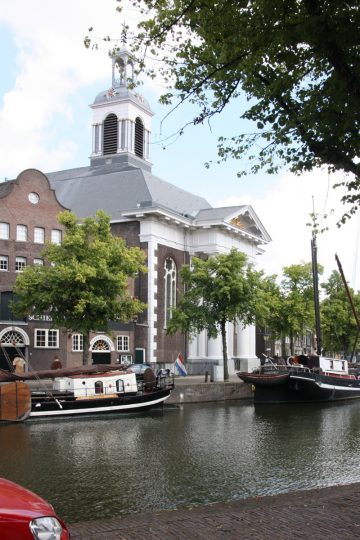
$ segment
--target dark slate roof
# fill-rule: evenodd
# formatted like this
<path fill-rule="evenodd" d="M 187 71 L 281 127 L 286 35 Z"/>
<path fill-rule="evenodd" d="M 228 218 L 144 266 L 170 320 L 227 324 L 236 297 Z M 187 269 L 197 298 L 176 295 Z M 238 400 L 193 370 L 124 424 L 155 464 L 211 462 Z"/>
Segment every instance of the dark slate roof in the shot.
<path fill-rule="evenodd" d="M 161 179 L 142 169 L 128 165 L 116 165 L 112 164 L 98 167 L 86 167 L 50 173 L 47 174 L 52 188 L 56 190 L 57 197 L 60 203 L 69 208 L 79 217 L 84 217 L 95 214 L 98 209 L 102 209 L 110 215 L 112 220 L 122 219 L 122 212 L 133 210 L 141 206 L 160 206 L 182 215 L 193 217 L 202 209 L 212 207 L 205 199 L 192 194 Z"/>
<path fill-rule="evenodd" d="M 15 180 L 10 180 L 12 181 L 5 181 L 0 183 L 0 198 L 6 197 L 10 192 L 12 188 L 14 181 Z"/>
<path fill-rule="evenodd" d="M 94 101 L 94 105 L 105 103 L 115 103 L 123 101 L 132 101 L 138 106 L 143 107 L 147 109 L 151 112 L 150 106 L 148 101 L 140 94 L 132 91 L 124 87 L 117 87 L 113 89 L 114 93 L 113 95 L 109 95 L 109 90 L 105 90 L 99 93 L 96 97 Z"/>

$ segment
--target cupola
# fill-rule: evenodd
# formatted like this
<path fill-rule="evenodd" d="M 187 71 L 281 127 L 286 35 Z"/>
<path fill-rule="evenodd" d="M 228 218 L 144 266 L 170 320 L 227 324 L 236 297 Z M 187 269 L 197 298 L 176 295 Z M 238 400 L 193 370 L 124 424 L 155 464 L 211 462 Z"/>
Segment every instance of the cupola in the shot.
<path fill-rule="evenodd" d="M 112 86 L 107 90 L 99 93 L 91 106 L 93 113 L 91 166 L 107 164 L 123 163 L 151 170 L 149 151 L 151 128 L 151 119 L 153 114 L 147 101 L 139 94 L 133 90 L 134 78 L 134 59 L 127 49 L 123 48 L 111 55 L 112 63 Z"/>

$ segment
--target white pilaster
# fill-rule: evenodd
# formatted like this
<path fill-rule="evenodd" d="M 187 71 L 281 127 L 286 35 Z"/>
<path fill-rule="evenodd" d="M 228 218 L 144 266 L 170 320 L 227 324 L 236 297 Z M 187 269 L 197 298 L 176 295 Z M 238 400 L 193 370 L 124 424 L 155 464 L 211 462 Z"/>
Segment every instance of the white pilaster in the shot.
<path fill-rule="evenodd" d="M 235 355 L 234 346 L 234 325 L 232 322 L 228 322 L 227 327 L 227 349 L 228 365 L 228 369 L 229 375 L 231 375 L 235 373 L 234 365 L 234 361 L 233 359 Z"/>
<path fill-rule="evenodd" d="M 103 123 L 99 124 L 99 134 L 98 132 L 99 140 L 99 144 L 98 151 L 101 155 L 103 151 L 103 124 L 101 124 Z"/>
<path fill-rule="evenodd" d="M 208 339 L 207 347 L 208 355 L 207 355 L 209 359 L 220 359 L 223 357 L 222 352 L 222 339 L 220 334 L 214 339 L 212 338 Z"/>
<path fill-rule="evenodd" d="M 250 331 L 249 326 L 244 327 L 242 324 L 237 324 L 237 358 L 250 358 Z"/>
<path fill-rule="evenodd" d="M 197 341 L 198 345 L 197 355 L 199 359 L 205 359 L 207 354 L 206 353 L 206 343 L 207 339 L 206 332 L 204 329 L 197 337 Z"/>
<path fill-rule="evenodd" d="M 121 150 L 121 126 L 122 124 L 121 119 L 118 118 L 118 146 L 117 148 L 118 154 Z"/>
<path fill-rule="evenodd" d="M 130 133 L 130 139 L 129 148 L 129 152 L 134 153 L 134 122 L 132 121 L 131 120 L 129 125 Z"/>
<path fill-rule="evenodd" d="M 198 336 L 195 336 L 195 337 L 190 340 L 189 339 L 188 348 L 188 357 L 192 359 L 196 358 L 197 357 L 198 343 Z"/>
<path fill-rule="evenodd" d="M 94 154 L 96 150 L 95 147 L 95 134 L 96 126 L 94 123 L 92 126 L 92 153 Z"/>
<path fill-rule="evenodd" d="M 156 294 L 157 296 L 157 284 L 156 286 L 157 278 L 157 257 L 156 253 L 157 247 L 157 242 L 151 238 L 148 242 L 148 297 L 147 301 L 148 307 L 148 345 L 147 358 L 149 362 L 156 362 L 156 345 L 157 327 L 156 329 L 157 316 L 155 312 L 157 305 Z"/>
<path fill-rule="evenodd" d="M 256 356 L 256 333 L 254 325 L 244 327 L 243 325 L 239 324 L 237 326 L 237 356 L 240 360 L 240 371 L 250 371 L 260 365 L 260 361 Z"/>

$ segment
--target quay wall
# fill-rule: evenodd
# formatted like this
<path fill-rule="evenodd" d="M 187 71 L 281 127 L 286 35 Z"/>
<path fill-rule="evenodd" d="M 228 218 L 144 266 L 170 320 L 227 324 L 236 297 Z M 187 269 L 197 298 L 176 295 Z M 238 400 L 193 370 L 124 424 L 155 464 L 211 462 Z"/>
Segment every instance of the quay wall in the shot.
<path fill-rule="evenodd" d="M 172 391 L 170 397 L 166 400 L 166 404 L 182 404 L 187 403 L 210 402 L 229 400 L 252 399 L 253 395 L 250 386 L 239 380 L 239 382 L 235 381 L 223 382 L 224 381 L 203 383 L 204 378 L 202 377 L 202 382 L 193 380 L 195 377 L 188 380 L 185 378 L 181 381 L 175 380 L 175 387 Z"/>

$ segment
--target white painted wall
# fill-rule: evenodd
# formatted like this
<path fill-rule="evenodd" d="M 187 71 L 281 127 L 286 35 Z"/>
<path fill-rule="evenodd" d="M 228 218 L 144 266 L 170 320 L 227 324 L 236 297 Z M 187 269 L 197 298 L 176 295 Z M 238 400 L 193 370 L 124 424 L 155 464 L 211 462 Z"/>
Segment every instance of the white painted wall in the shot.
<path fill-rule="evenodd" d="M 154 264 L 155 259 L 154 250 L 160 244 L 182 251 L 188 251 L 192 254 L 201 251 L 208 254 L 226 253 L 235 248 L 247 254 L 250 262 L 255 262 L 258 249 L 255 245 L 251 244 L 246 237 L 236 236 L 221 229 L 210 229 L 192 230 L 186 229 L 169 221 L 161 220 L 153 217 L 140 221 L 140 241 L 149 243 L 149 294 L 148 298 L 149 314 L 149 347 L 148 360 L 156 361 L 154 350 L 150 345 L 154 343 L 156 332 L 151 330 L 155 320 L 154 308 L 155 302 L 154 297 L 155 289 L 154 282 L 157 277 Z M 237 357 L 250 362 L 257 361 L 255 353 L 255 326 L 243 327 L 238 324 L 237 351 L 234 350 L 233 325 L 228 325 L 227 339 L 228 343 L 228 358 Z M 189 359 L 196 360 L 210 360 L 222 362 L 222 351 L 221 336 L 214 340 L 206 338 L 206 332 L 202 332 L 189 343 Z"/>

